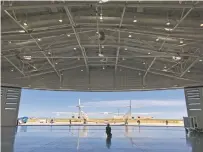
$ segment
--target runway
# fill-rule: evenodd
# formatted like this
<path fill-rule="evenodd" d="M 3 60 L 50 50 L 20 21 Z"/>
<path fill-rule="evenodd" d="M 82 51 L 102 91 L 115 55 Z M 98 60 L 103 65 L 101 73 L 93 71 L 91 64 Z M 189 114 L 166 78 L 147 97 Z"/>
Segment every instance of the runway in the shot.
<path fill-rule="evenodd" d="M 13 151 L 14 152 L 75 152 L 101 152 L 105 151 L 116 152 L 177 152 L 203 152 L 203 137 L 189 137 L 185 135 L 184 127 L 155 127 L 121 126 L 112 126 L 112 132 L 113 136 L 111 140 L 106 140 L 105 127 L 103 126 L 19 126 L 17 130 Z"/>
<path fill-rule="evenodd" d="M 87 124 L 79 123 L 75 123 L 75 122 L 71 124 L 67 122 L 57 122 L 52 124 L 50 123 L 39 123 L 33 122 L 29 122 L 25 124 L 19 124 L 19 126 L 106 126 L 107 123 L 98 123 L 88 122 Z M 156 127 L 157 125 L 157 127 L 162 126 L 160 127 L 164 127 L 167 125 L 164 123 L 141 123 L 141 126 L 147 126 L 145 127 L 149 126 L 152 127 L 152 126 Z M 183 123 L 171 123 L 166 126 L 175 127 L 183 127 Z M 110 123 L 112 127 L 113 126 L 127 126 L 123 123 Z M 136 123 L 129 123 L 128 126 L 140 126 Z"/>

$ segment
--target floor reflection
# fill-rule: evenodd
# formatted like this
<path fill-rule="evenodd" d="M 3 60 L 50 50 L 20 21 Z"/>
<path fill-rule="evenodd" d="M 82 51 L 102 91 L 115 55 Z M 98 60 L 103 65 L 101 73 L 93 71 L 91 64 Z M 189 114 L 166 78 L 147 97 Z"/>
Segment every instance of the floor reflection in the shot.
<path fill-rule="evenodd" d="M 189 147 L 191 147 L 192 151 L 193 152 L 203 152 L 203 134 L 188 134 L 190 135 L 186 135 L 186 142 Z"/>
<path fill-rule="evenodd" d="M 27 126 L 20 126 L 20 132 L 27 132 Z"/>
<path fill-rule="evenodd" d="M 159 152 L 157 151 L 166 152 L 203 152 L 203 135 L 196 135 L 192 134 L 188 135 L 185 134 L 184 128 L 160 127 L 144 127 L 126 126 L 122 126 L 112 127 L 112 138 L 106 138 L 105 130 L 105 126 L 67 126 L 63 127 L 57 126 L 38 127 L 19 126 L 17 131 L 17 127 L 1 127 L 2 131 L 1 135 L 2 139 L 1 148 L 3 152 L 43 152 L 47 151 L 52 152 L 56 151 L 61 152 L 71 151 L 72 152 L 81 151 L 79 152 L 100 151 L 104 151 L 103 147 L 113 152 L 127 151 L 131 152 L 136 151 Z"/>
<path fill-rule="evenodd" d="M 106 146 L 109 150 L 111 146 L 111 137 L 107 137 L 106 140 Z"/>
<path fill-rule="evenodd" d="M 18 127 L 17 129 L 17 127 L 1 127 L 1 148 L 2 152 L 13 152 L 14 150 L 14 146 L 15 136 L 17 132 Z"/>

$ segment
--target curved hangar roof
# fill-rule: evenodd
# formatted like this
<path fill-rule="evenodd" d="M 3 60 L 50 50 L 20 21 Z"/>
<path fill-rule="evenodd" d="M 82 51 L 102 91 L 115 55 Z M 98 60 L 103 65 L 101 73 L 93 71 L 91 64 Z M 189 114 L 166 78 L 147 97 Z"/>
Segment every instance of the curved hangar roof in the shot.
<path fill-rule="evenodd" d="M 88 90 L 94 91 L 137 90 L 171 88 L 200 85 L 203 85 L 203 2 L 141 2 L 108 2 L 104 3 L 92 2 L 75 2 L 59 1 L 45 2 L 41 1 L 31 2 L 8 2 L 4 1 L 2 4 L 1 23 L 2 33 L 2 50 L 1 55 L 2 65 L 2 85 L 17 86 L 25 88 L 62 90 Z"/>

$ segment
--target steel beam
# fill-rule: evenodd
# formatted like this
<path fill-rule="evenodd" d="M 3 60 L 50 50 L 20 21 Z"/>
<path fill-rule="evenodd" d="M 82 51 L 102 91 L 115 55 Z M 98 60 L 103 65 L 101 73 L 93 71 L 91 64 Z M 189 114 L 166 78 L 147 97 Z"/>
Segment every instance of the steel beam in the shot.
<path fill-rule="evenodd" d="M 27 76 L 15 78 L 15 79 L 26 78 L 31 77 L 38 76 L 51 73 L 52 73 L 56 72 L 52 70 L 48 71 L 46 71 L 39 73 Z M 65 71 L 78 68 L 83 67 L 86 65 L 79 65 L 75 66 L 66 68 L 59 69 L 59 72 Z M 101 66 L 101 68 L 104 64 L 88 64 L 91 66 Z M 106 64 L 104 65 L 113 66 L 116 64 L 111 63 L 113 64 Z"/>
<path fill-rule="evenodd" d="M 148 72 L 156 75 L 159 75 L 167 77 L 176 79 L 181 80 L 189 81 L 197 83 L 203 83 L 203 82 L 189 79 L 188 78 L 184 78 L 172 75 L 166 74 L 160 72 L 154 71 L 150 71 Z M 28 76 L 15 78 L 17 79 L 21 79 L 24 78 L 22 79 L 29 77 L 39 76 L 42 75 L 55 72 L 56 71 L 45 71 L 47 72 L 37 73 L 39 74 L 35 74 Z M 142 71 L 144 72 L 147 70 L 138 68 L 134 67 L 131 67 L 123 65 L 120 65 L 118 64 L 119 67 L 125 68 L 138 71 Z M 77 68 L 83 67 L 86 65 L 80 65 L 76 66 L 67 68 L 60 69 L 60 73 L 62 71 L 64 71 Z M 103 66 L 103 64 L 89 64 L 92 66 Z M 116 64 L 105 64 L 108 65 L 113 66 Z"/>
<path fill-rule="evenodd" d="M 203 82 L 189 79 L 187 78 L 182 78 L 177 76 L 165 74 L 160 72 L 150 71 L 148 72 L 154 74 L 168 77 L 177 79 L 182 80 L 191 81 L 192 82 L 203 83 Z M 138 71 L 142 71 L 144 72 L 147 70 L 143 69 L 132 67 L 127 66 L 123 65 L 118 65 L 121 67 L 130 69 Z"/>
<path fill-rule="evenodd" d="M 4 11 L 15 23 L 27 33 L 28 33 L 27 29 L 18 22 L 7 10 L 4 10 Z"/>
<path fill-rule="evenodd" d="M 50 60 L 47 56 L 43 49 L 42 49 L 35 38 L 30 34 L 30 36 L 36 43 L 36 44 L 41 51 L 41 52 L 47 60 L 58 76 L 60 80 L 61 78 L 61 77 L 60 73 L 56 70 L 55 66 Z"/>
<path fill-rule="evenodd" d="M 128 59 L 137 58 L 167 58 L 165 57 L 170 58 L 172 58 L 173 55 L 139 55 L 133 54 L 135 55 L 122 55 L 121 57 L 121 55 L 117 58 L 124 58 Z M 53 56 L 49 57 L 41 56 L 32 56 L 32 59 L 47 59 L 45 58 L 54 59 L 73 59 L 84 58 L 83 56 L 68 56 L 62 55 L 64 56 Z M 97 56 L 88 56 L 85 58 L 89 59 L 101 59 L 101 57 Z M 115 59 L 118 57 L 114 56 L 105 56 L 105 58 L 111 59 Z M 189 55 L 184 55 L 181 57 L 192 57 Z M 167 60 L 164 61 L 171 62 L 173 61 Z M 10 56 L 4 56 L 7 57 L 12 57 Z M 191 56 L 194 57 L 198 57 L 196 56 Z"/>
<path fill-rule="evenodd" d="M 186 73 L 187 72 L 199 61 L 200 57 L 197 58 L 184 70 L 180 76 L 181 77 L 183 77 Z"/>
<path fill-rule="evenodd" d="M 98 41 L 99 54 L 100 53 L 101 55 L 101 48 L 99 36 L 99 25 L 98 12 L 98 7 L 96 5 L 96 25 L 97 35 L 98 39 L 97 37 Z M 103 15 L 103 14 L 102 13 L 102 15 Z"/>
<path fill-rule="evenodd" d="M 145 79 L 147 74 L 151 68 L 154 63 L 156 59 L 156 56 L 152 61 L 148 68 L 147 69 L 143 77 L 143 86 L 145 86 Z"/>
<path fill-rule="evenodd" d="M 73 18 L 68 8 L 69 7 L 64 6 L 65 11 L 67 16 L 68 16 L 70 23 L 71 21 L 71 26 L 73 30 L 76 37 L 76 39 L 81 50 L 82 54 L 83 55 L 86 68 L 86 69 L 89 74 L 89 68 L 86 57 L 86 53 L 83 47 L 81 46 L 80 39 L 77 32 L 76 31 L 75 26 L 74 28 L 75 22 L 71 19 Z"/>
<path fill-rule="evenodd" d="M 10 10 L 27 9 L 41 8 L 54 7 L 62 7 L 66 6 L 73 7 L 71 6 L 86 7 L 84 6 L 89 7 L 89 4 L 85 3 L 81 3 L 81 0 L 77 4 L 76 0 L 73 3 L 69 2 L 65 4 L 64 3 L 60 4 L 52 4 L 34 5 L 30 5 L 24 6 L 20 5 L 6 6 L 2 6 L 2 9 Z M 162 4 L 146 3 L 130 3 L 132 4 L 127 4 L 126 7 L 133 7 L 138 8 L 136 7 L 151 8 L 174 8 L 178 9 L 185 8 L 191 8 L 191 4 L 182 4 L 180 5 L 176 3 L 172 4 L 168 4 L 160 3 Z M 106 7 L 114 7 L 115 5 L 114 3 L 110 3 L 106 5 L 104 6 Z M 203 8 L 203 4 L 200 3 L 199 5 L 195 6 L 195 8 Z M 123 7 L 123 3 L 119 3 L 118 2 L 117 7 Z M 97 4 L 94 3 L 92 4 L 93 6 L 98 5 L 104 5 L 102 4 Z M 95 0 L 95 2 L 98 2 L 98 0 Z M 129 3 L 129 0 L 128 1 Z"/>
<path fill-rule="evenodd" d="M 173 32 L 182 22 L 189 14 L 194 8 L 194 7 L 193 5 L 190 9 L 181 19 L 174 27 L 172 31 Z M 155 62 L 156 60 L 156 58 L 154 58 L 154 59 L 146 71 L 144 76 L 143 79 L 143 84 L 145 84 L 145 78 L 147 74 L 150 70 L 150 69 Z M 164 40 L 160 48 L 159 49 L 160 52 L 163 47 L 166 41 L 167 40 Z M 167 36 L 167 39 L 170 35 L 169 33 Z"/>
<path fill-rule="evenodd" d="M 6 57 L 4 56 L 5 59 L 14 67 L 24 76 L 25 76 L 24 72 L 19 69 L 15 64 Z"/>
<path fill-rule="evenodd" d="M 169 52 L 167 53 L 163 52 L 159 52 L 155 50 L 146 49 L 144 48 L 140 48 L 137 46 L 128 46 L 124 44 L 120 44 L 119 46 L 123 48 L 128 48 L 128 52 L 133 52 L 131 53 L 135 52 L 136 53 L 134 54 L 139 53 L 143 53 L 143 51 L 150 52 L 152 53 L 149 55 L 147 55 L 147 53 L 142 55 L 142 54 L 141 55 L 137 55 L 138 58 L 139 57 L 168 57 L 177 56 L 177 53 L 175 52 Z M 65 45 L 61 45 L 60 47 L 53 48 L 53 51 L 54 49 L 56 53 L 58 53 L 62 52 L 64 51 L 59 51 L 57 52 L 57 50 L 58 50 L 62 47 L 67 49 L 67 50 L 71 49 L 76 46 L 74 45 L 67 44 Z M 179 56 L 184 57 L 184 56 L 191 57 L 203 57 L 198 54 L 181 53 L 179 53 Z M 113 47 L 117 48 L 118 46 L 119 45 L 115 43 L 111 43 L 103 46 L 108 47 Z M 89 47 L 89 48 L 93 47 L 97 47 L 97 45 L 93 44 L 83 44 L 84 47 Z M 12 55 L 5 55 L 6 57 L 15 56 L 15 54 L 10 54 Z M 32 49 L 33 51 L 29 53 L 36 53 L 40 51 L 35 51 Z M 55 56 L 56 58 L 60 57 L 59 58 L 62 56 Z M 70 58 L 75 58 L 76 56 L 71 57 L 70 55 Z M 36 57 L 42 58 L 44 57 L 37 56 Z M 66 56 L 61 57 L 64 58 L 62 57 L 66 58 Z M 136 57 L 137 56 L 132 56 L 132 57 Z M 67 48 L 66 45 L 69 46 Z M 88 56 L 85 58 L 89 58 Z M 46 51 L 48 50 L 43 50 Z M 34 55 L 33 58 L 35 57 Z M 91 59 L 91 56 L 90 57 Z"/>
<path fill-rule="evenodd" d="M 41 47 L 40 46 L 35 38 L 30 34 L 29 35 L 35 42 L 38 47 L 42 52 L 42 53 L 46 58 L 55 71 L 56 73 L 59 77 L 60 79 L 61 76 L 58 72 L 54 66 L 48 58 Z M 29 33 L 26 28 L 23 28 L 25 27 L 21 25 L 16 19 L 12 17 L 13 16 L 9 14 L 11 13 L 8 13 L 5 9 L 4 11 L 13 21 L 27 33 Z"/>
<path fill-rule="evenodd" d="M 121 18 L 118 31 L 118 44 L 120 44 L 120 40 L 121 38 L 120 33 L 121 35 L 120 30 L 121 26 L 122 28 L 123 19 L 125 14 L 126 8 L 126 6 L 124 6 L 121 16 Z M 115 70 L 115 75 L 117 71 L 117 69 L 118 59 L 120 50 L 120 46 L 118 46 L 116 56 Z"/>

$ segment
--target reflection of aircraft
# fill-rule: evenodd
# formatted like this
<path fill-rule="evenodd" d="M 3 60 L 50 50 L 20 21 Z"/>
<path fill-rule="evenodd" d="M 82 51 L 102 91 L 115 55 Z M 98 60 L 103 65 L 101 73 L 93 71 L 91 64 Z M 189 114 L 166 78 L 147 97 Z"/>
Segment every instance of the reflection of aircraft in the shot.
<path fill-rule="evenodd" d="M 78 133 L 77 146 L 77 150 L 79 150 L 80 144 L 80 137 L 87 137 L 88 135 L 88 130 L 87 126 L 83 126 L 83 129 L 78 128 Z"/>
<path fill-rule="evenodd" d="M 130 141 L 132 145 L 132 146 L 136 146 L 137 148 L 137 146 L 133 140 L 132 135 L 131 131 L 132 132 L 133 131 L 131 127 L 131 129 L 129 132 L 129 126 L 125 126 L 125 134 L 124 134 Z M 140 131 L 140 126 L 139 128 L 139 133 Z"/>
<path fill-rule="evenodd" d="M 125 135 L 128 136 L 130 135 L 129 132 L 128 126 L 125 126 Z"/>
<path fill-rule="evenodd" d="M 83 129 L 80 129 L 79 136 L 80 137 L 87 137 L 88 135 L 88 126 L 83 126 Z"/>

